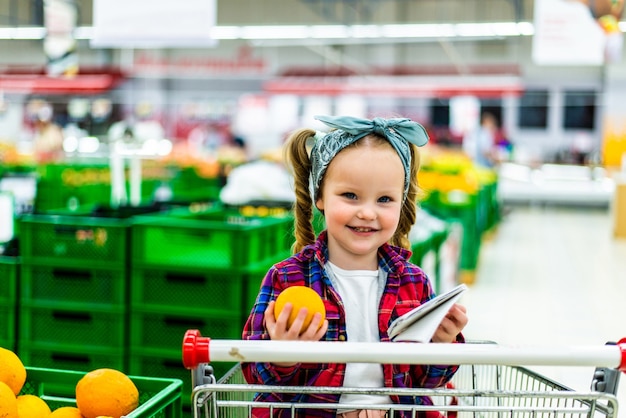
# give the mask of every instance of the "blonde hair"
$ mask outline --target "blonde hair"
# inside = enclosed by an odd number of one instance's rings
[[[295,240],[292,250],[295,254],[300,251],[307,245],[314,243],[316,239],[313,223],[313,217],[314,203],[311,195],[310,182],[312,166],[309,155],[309,143],[317,132],[310,129],[300,129],[293,132],[288,138],[284,148],[284,159],[287,167],[294,177],[295,198],[294,209],[294,234]],[[411,248],[409,233],[416,220],[417,204],[419,189],[417,176],[420,164],[419,153],[416,146],[409,143],[411,157],[410,180],[406,198],[403,203],[397,228],[389,244],[409,249]],[[345,148],[353,147],[360,143],[365,143],[364,139],[371,138],[375,141],[368,140],[365,142],[372,145],[380,143],[388,144],[393,150],[392,145],[384,138],[374,134],[370,134]],[[320,193],[323,189],[324,178],[320,185]]]

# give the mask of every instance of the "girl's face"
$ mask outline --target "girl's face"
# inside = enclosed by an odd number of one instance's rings
[[[320,196],[316,202],[317,207],[324,212],[328,236],[329,254],[330,260],[340,268],[349,269],[374,270],[378,269],[377,252],[379,247],[390,240],[396,230],[399,221],[402,205],[404,182],[404,171],[400,158],[391,146],[365,144],[361,140],[359,145],[342,150],[331,162],[326,171]]]

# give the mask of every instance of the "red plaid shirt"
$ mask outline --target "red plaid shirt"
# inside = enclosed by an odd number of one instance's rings
[[[299,253],[275,265],[269,270],[261,284],[259,293],[243,331],[242,338],[248,340],[270,339],[262,319],[267,306],[285,288],[296,285],[307,286],[317,291],[324,301],[329,326],[323,341],[347,341],[344,307],[339,296],[333,287],[324,269],[328,256],[326,233],[322,232],[314,244],[307,246]],[[393,320],[435,296],[430,281],[419,267],[407,261],[410,257],[410,251],[385,244],[378,249],[379,267],[385,270],[388,275],[378,310],[380,341],[385,342],[390,341],[387,330]],[[270,363],[242,363],[242,369],[247,382],[251,384],[294,386],[342,386],[346,368],[344,364],[324,364],[300,363],[292,367],[277,367]],[[434,388],[444,386],[452,377],[459,366],[453,366],[383,364],[384,383],[386,387],[411,388]],[[255,400],[269,402],[322,403],[337,403],[340,395],[324,394],[296,394],[262,393]],[[393,403],[410,404],[433,404],[429,398],[413,396],[392,396]],[[335,410],[313,410],[297,412],[298,417],[335,417]],[[456,342],[464,342],[463,336],[459,334]],[[286,409],[285,414],[290,416],[290,411]],[[259,416],[264,415],[259,409]]]

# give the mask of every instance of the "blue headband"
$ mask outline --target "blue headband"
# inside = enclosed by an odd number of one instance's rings
[[[406,198],[410,182],[411,158],[409,142],[419,146],[425,145],[429,139],[426,131],[422,125],[407,118],[393,118],[389,119],[377,118],[370,120],[347,116],[316,116],[314,118],[337,130],[331,131],[319,139],[317,134],[311,153],[312,175],[314,200],[317,200],[321,181],[328,166],[337,153],[349,145],[370,134],[376,134],[388,140],[399,155],[405,171],[404,198]]]

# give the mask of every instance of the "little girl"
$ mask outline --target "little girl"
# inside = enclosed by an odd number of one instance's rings
[[[270,339],[274,340],[389,342],[388,327],[393,320],[433,297],[434,293],[430,281],[421,269],[408,261],[411,255],[408,234],[416,219],[418,184],[419,155],[416,147],[427,144],[428,135],[420,124],[404,118],[370,120],[351,117],[315,117],[333,128],[327,135],[308,129],[298,130],[290,136],[286,145],[286,160],[295,177],[295,234],[294,255],[274,265],[265,276],[255,304],[243,330],[243,340]],[[383,364],[242,363],[242,369],[248,383],[270,385],[424,388],[445,386],[459,366]],[[433,404],[428,397],[394,396],[270,393],[257,395],[257,400],[269,402],[373,404]],[[281,291],[293,285],[304,285],[313,289],[325,300],[326,320],[317,313],[307,329],[302,329],[307,312],[303,307],[290,328],[286,325],[293,306],[288,303],[278,317],[274,317],[274,302]],[[465,342],[461,332],[468,321],[464,307],[457,304],[452,307],[432,338],[432,342],[449,343]],[[298,416],[384,417],[388,411],[347,408],[340,410],[316,409],[296,411]],[[313,204],[324,215],[326,229],[316,237],[312,224]],[[309,141],[314,141],[309,156]],[[270,414],[259,410],[257,416]],[[285,417],[292,412],[285,409]]]

